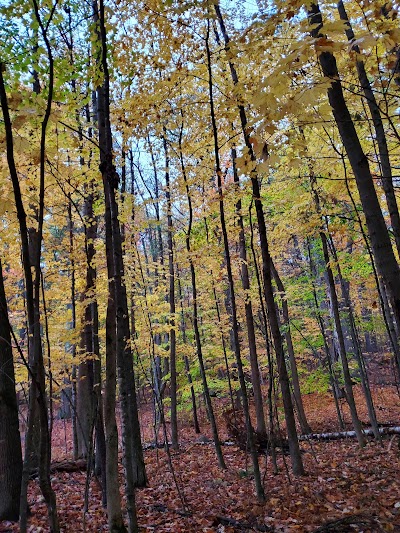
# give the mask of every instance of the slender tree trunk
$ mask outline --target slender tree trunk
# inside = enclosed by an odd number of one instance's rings
[[[229,364],[227,352],[226,341],[221,318],[220,303],[217,295],[216,286],[214,279],[214,274],[211,268],[209,274],[212,281],[212,287],[214,300],[221,340],[221,343],[223,351],[225,367],[226,375],[228,383],[229,395],[231,403],[232,409],[234,416],[236,410],[234,400],[232,386],[231,374]],[[207,245],[211,244],[210,243],[208,226],[207,222],[207,218],[204,218],[205,227],[206,233]]]
[[[160,214],[160,205],[159,182],[156,162],[155,158],[152,144],[148,136],[148,142],[151,159],[153,168],[154,178],[154,205],[156,217],[157,224],[156,229],[157,234],[156,243],[156,248],[153,255],[160,261],[161,270],[164,264],[164,254],[162,234]],[[158,273],[156,270],[156,279]]]
[[[30,422],[27,426],[27,432],[31,433],[28,438],[25,438],[25,444],[29,442],[29,454],[26,447],[25,445],[24,465],[30,464],[29,468],[33,468],[38,469],[40,460],[39,454],[41,434],[40,433],[40,409],[39,402],[34,400],[29,408]],[[35,268],[35,258],[37,253],[38,245],[39,213],[39,209],[35,202],[29,201],[29,210],[32,214],[31,218],[32,222],[30,220],[31,225],[28,229],[29,252],[31,259],[31,269]],[[41,90],[40,82],[37,70],[34,67],[32,75],[33,79],[32,87],[34,94],[39,95]],[[28,348],[29,364],[34,365],[34,349],[35,341],[32,333],[28,341]],[[37,197],[37,188],[33,186],[29,188],[33,195]],[[37,42],[34,47],[34,52],[37,53],[38,47]],[[32,272],[32,285],[34,282],[34,272]],[[25,476],[23,472],[23,487],[25,484]],[[39,39],[36,33],[35,40]],[[22,523],[25,517],[22,515]],[[30,296],[27,296],[27,303]],[[25,494],[23,489],[21,494]],[[32,394],[33,398],[36,397]]]
[[[285,329],[285,336],[289,359],[295,406],[297,410],[299,423],[303,434],[307,434],[312,432],[307,420],[302,399],[295,355],[290,328],[290,322],[288,306],[284,287],[281,278],[272,260],[271,262],[272,274],[275,279],[280,296],[282,305],[282,310]]]
[[[7,158],[10,174],[12,182],[17,213],[19,223],[23,264],[25,283],[28,332],[29,368],[31,371],[31,382],[37,379],[37,375],[33,375],[32,370],[36,370],[32,364],[33,353],[34,317],[33,282],[31,267],[31,256],[30,244],[26,213],[22,200],[22,195],[14,157],[14,145],[12,127],[3,75],[6,70],[5,64],[0,63],[0,96],[6,136]],[[33,415],[33,407],[36,403],[30,389],[28,411],[28,421],[25,439],[25,454],[22,473],[20,507],[20,528],[23,533],[27,528],[27,489],[29,480],[30,460],[30,456],[32,452],[34,422]]]
[[[157,164],[150,135],[148,135],[147,140],[153,169],[154,181],[154,189],[151,195],[153,202],[156,217],[155,238],[150,238],[150,247],[155,268],[155,287],[159,286],[161,280],[165,279],[164,264],[164,248],[162,234],[162,226],[160,214],[160,187],[158,175]],[[163,408],[164,410],[163,396],[167,382],[163,382],[162,362],[159,349],[157,355],[153,354],[152,367],[153,391],[154,427],[156,444],[158,438],[158,434],[164,415]],[[161,346],[162,342],[162,338],[160,332],[155,332],[152,338],[155,345]],[[154,323],[158,324],[159,320],[156,318]]]
[[[70,328],[75,331],[76,327],[76,306],[75,302],[76,288],[75,271],[74,248],[73,224],[72,215],[72,207],[70,198],[69,197],[68,208],[68,222],[70,266],[71,270],[70,274],[71,280],[71,302],[72,320]],[[71,385],[72,397],[72,428],[73,450],[73,456],[75,460],[78,459],[79,454],[78,449],[78,435],[77,412],[77,368],[75,364],[73,364],[72,371],[72,381]],[[76,344],[74,343],[71,348],[73,358],[76,354]]]
[[[374,435],[378,442],[381,442],[381,438],[370,388],[368,376],[366,371],[364,358],[362,353],[354,316],[352,303],[350,297],[348,286],[343,278],[334,243],[332,236],[328,233],[329,237],[330,247],[332,251],[333,258],[336,263],[338,277],[340,282],[342,296],[348,315],[351,337],[356,358],[361,378],[361,382],[368,411],[371,425]]]
[[[346,395],[346,399],[349,405],[353,426],[360,446],[364,446],[366,442],[358,416],[352,388],[352,382],[347,358],[342,327],[340,319],[338,300],[332,270],[330,265],[330,261],[326,236],[322,231],[320,234],[328,282],[328,286],[336,332],[338,337],[339,349],[343,372]]]
[[[328,369],[329,378],[340,428],[344,430],[344,423],[340,408],[338,393],[338,386],[332,363],[324,322],[320,312],[321,307],[319,303],[314,278],[316,275],[314,263],[312,259],[310,243],[307,238],[307,249],[310,273],[312,284],[313,296],[315,307],[315,314],[323,340],[326,358],[326,362]],[[325,366],[322,362],[323,367]]]
[[[84,395],[87,399],[86,410],[89,414],[88,429],[86,436],[85,452],[88,453],[91,445],[91,436],[92,428],[95,427],[96,455],[95,461],[97,474],[101,474],[103,503],[106,503],[106,470],[105,466],[106,460],[105,439],[103,419],[103,415],[100,350],[98,334],[98,309],[96,291],[96,282],[97,274],[94,262],[96,252],[94,244],[97,234],[97,223],[93,208],[94,196],[94,183],[91,183],[86,191],[84,209],[85,231],[86,267],[86,285],[85,292],[86,304],[84,310],[83,347],[88,360],[81,364],[87,372],[87,377],[83,384],[84,390]],[[78,398],[78,405],[83,403],[82,398]],[[83,405],[81,411],[85,410]],[[81,422],[81,414],[79,413]]]
[[[400,361],[400,347],[393,317],[389,304],[385,287],[378,273],[373,253],[360,216],[357,209],[357,206],[349,186],[346,165],[343,155],[342,159],[344,170],[346,188],[353,206],[354,211],[367,251],[369,255],[379,299],[381,310],[389,340],[393,351],[395,365],[397,369],[398,380],[400,377],[400,367],[397,362]]]
[[[268,312],[268,316],[276,354],[279,378],[283,401],[292,466],[295,475],[304,475],[304,469],[297,434],[289,381],[275,303],[274,299],[271,275],[271,264],[265,220],[258,177],[253,170],[250,175],[253,195],[256,211],[260,242],[262,262],[262,270],[264,286],[264,296]],[[256,164],[256,159],[250,139],[249,131],[247,125],[247,118],[245,109],[243,105],[239,105],[238,108],[244,141],[252,162]],[[215,4],[216,13],[224,39],[226,51],[229,51],[229,40],[219,6]],[[235,67],[231,61],[229,63],[233,84],[237,85],[239,81]]]
[[[78,457],[88,458],[89,453],[93,421],[93,417],[95,413],[94,394],[93,356],[91,338],[91,327],[90,304],[86,306],[83,318],[80,343],[82,362],[78,364],[77,375],[77,417],[79,421],[77,428]]]
[[[211,55],[209,44],[209,32],[210,22],[208,18],[208,25],[206,43],[207,60],[209,80],[209,88],[210,108],[214,145],[216,171],[219,201],[219,209],[221,226],[223,237],[224,251],[228,278],[230,299],[232,318],[232,327],[234,342],[234,349],[243,403],[243,410],[246,426],[248,444],[253,466],[253,470],[257,496],[260,501],[265,501],[265,495],[260,472],[257,453],[254,442],[254,433],[251,422],[247,391],[245,381],[241,356],[235,292],[231,263],[229,245],[225,217],[225,212],[222,185],[222,172],[220,164],[218,137],[216,118],[214,109],[213,86]]]
[[[185,354],[183,358],[187,377],[191,393],[192,409],[193,419],[193,423],[195,431],[198,435],[200,433],[200,429],[197,412],[196,396],[195,394],[192,377],[190,371],[190,365],[188,356]],[[184,311],[182,290],[179,272],[179,270],[177,267],[177,273],[178,287],[181,310],[181,327],[183,344],[187,345],[185,315]]]
[[[365,67],[364,61],[362,61],[359,47],[353,44],[352,48],[357,55],[356,63],[356,67],[360,84],[365,96],[371,115],[375,131],[378,148],[382,177],[381,175],[382,185],[384,191],[397,250],[400,257],[400,220],[397,202],[393,186],[392,175],[392,171],[386,137],[380,110],[370,83]],[[336,5],[341,19],[346,22],[346,35],[350,43],[356,38],[349,20],[342,0]]]
[[[93,301],[91,307],[92,307],[93,327],[93,352],[96,358],[94,362],[94,391],[96,398],[96,410],[97,414],[95,424],[95,429],[96,433],[95,437],[96,449],[95,464],[96,474],[101,475],[102,491],[102,501],[105,508],[107,501],[107,492],[106,487],[107,483],[106,466],[107,457],[106,452],[104,417],[104,408],[102,390],[103,390],[101,372],[101,364],[99,340],[98,336],[99,322],[97,301]]]
[[[352,119],[345,100],[335,58],[331,52],[326,51],[319,53],[318,57],[324,76],[332,81],[328,93],[328,97],[337,126],[352,169],[354,174],[365,216],[372,249],[378,272],[382,277],[391,301],[398,331],[400,324],[400,270],[394,255],[393,249],[374,185],[367,158],[363,150]],[[314,2],[308,12],[309,21],[313,28],[310,32],[312,37],[317,39],[323,37],[323,26],[322,17],[318,3]],[[396,361],[398,369],[400,369],[400,361],[397,357]]]
[[[179,136],[179,151],[182,174],[186,190],[189,214],[189,220],[188,229],[186,235],[186,248],[188,255],[191,279],[193,304],[193,325],[195,336],[196,349],[198,358],[205,402],[208,416],[210,423],[218,462],[221,469],[226,469],[226,467],[219,438],[217,426],[212,405],[203,358],[202,347],[199,328],[198,307],[197,291],[196,274],[191,253],[191,233],[193,221],[193,210],[189,186],[184,163],[182,148],[182,143],[183,121],[182,123]]]
[[[118,433],[115,410],[116,408],[116,383],[117,379],[116,356],[116,314],[114,294],[114,280],[109,279],[108,286],[108,300],[106,316],[106,340],[105,344],[106,352],[106,366],[104,408],[105,435],[106,457],[106,476],[107,482],[106,491],[108,523],[109,528],[112,533],[124,533],[127,531],[123,523],[120,493],[119,489],[118,468],[119,461],[118,456]],[[111,245],[106,235],[106,247]]]
[[[356,433],[358,442],[360,446],[364,446],[366,442],[358,415],[352,387],[352,381],[349,368],[342,326],[340,318],[339,308],[339,304],[333,274],[330,262],[327,237],[321,225],[320,235],[327,278],[328,287],[333,317],[338,341],[338,345],[342,366],[346,395],[346,399],[348,403],[350,410],[353,426]],[[310,168],[310,184],[316,211],[321,216],[321,210],[319,197],[316,185],[316,180],[312,168]]]
[[[53,99],[54,79],[54,63],[52,51],[48,35],[48,30],[51,18],[44,24],[41,17],[37,1],[33,0],[34,11],[46,49],[49,65],[48,90],[46,108],[41,125],[39,176],[39,197],[38,220],[35,243],[35,252],[32,257],[34,268],[33,293],[34,303],[34,329],[33,344],[34,354],[33,358],[36,371],[32,373],[38,377],[39,392],[40,445],[39,450],[40,457],[39,464],[39,484],[47,507],[51,531],[55,533],[59,531],[59,526],[56,505],[56,497],[51,485],[50,473],[51,453],[51,439],[49,431],[47,400],[45,384],[45,373],[41,337],[41,321],[40,310],[41,250],[43,235],[46,155],[47,126],[50,118]],[[54,14],[57,2],[53,5],[52,14]]]
[[[43,311],[44,319],[44,326],[46,343],[47,357],[48,388],[49,392],[49,439],[51,444],[54,419],[53,394],[53,380],[51,358],[51,347],[49,333],[49,328],[47,307],[45,295],[45,285],[43,272],[41,270],[40,280],[40,284],[42,300]]]
[[[107,56],[107,41],[105,23],[105,13],[103,0],[93,4],[97,38],[101,47],[98,63],[104,76],[103,85],[97,88],[97,112],[99,135],[100,159],[100,169],[102,173],[105,201],[106,251],[109,290],[107,314],[108,324],[107,363],[110,367],[107,377],[106,388],[106,415],[111,418],[106,420],[106,430],[107,460],[107,505],[109,526],[112,531],[125,531],[120,508],[118,473],[118,440],[115,424],[115,381],[115,366],[114,353],[118,363],[122,412],[122,427],[124,451],[123,457],[126,480],[126,489],[128,520],[128,532],[138,532],[135,503],[133,450],[132,441],[128,432],[138,430],[131,425],[133,415],[130,411],[136,401],[135,383],[128,393],[127,384],[131,385],[130,369],[127,360],[130,350],[128,346],[129,340],[129,326],[127,331],[123,326],[129,321],[127,302],[123,300],[124,287],[122,283],[123,270],[122,259],[122,243],[115,195],[118,185],[118,176],[113,161],[109,103],[109,76]],[[110,349],[115,349],[115,352],[110,354]],[[134,396],[134,402],[128,401]],[[108,465],[111,460],[113,465]]]
[[[122,250],[121,230],[118,217],[118,207],[115,194],[117,190],[119,178],[113,162],[112,141],[110,118],[110,83],[107,58],[107,42],[105,20],[104,0],[100,0],[98,14],[98,24],[101,47],[101,66],[104,77],[103,85],[97,89],[98,97],[98,116],[100,159],[100,169],[102,173],[106,207],[106,231],[109,235],[109,248],[107,256],[107,266],[110,278],[114,278],[115,282],[114,293],[110,297],[115,298],[116,312],[116,344],[118,371],[122,412],[122,432],[124,449],[125,489],[127,502],[128,524],[129,533],[138,532],[135,501],[135,487],[147,485],[141,440],[136,395],[136,388],[130,340],[129,318],[126,287],[124,281],[124,268]]]
[[[22,474],[22,454],[19,427],[17,398],[16,393],[14,367],[8,311],[3,279],[2,265],[0,260],[0,376],[0,496],[0,521],[4,520],[17,521],[19,517],[19,508]]]
[[[238,218],[239,230],[239,251],[241,263],[241,269],[242,287],[245,293],[245,310],[247,334],[248,338],[249,352],[252,385],[254,394],[254,400],[256,415],[257,425],[256,429],[259,434],[266,434],[266,428],[259,368],[257,352],[252,303],[249,295],[250,287],[250,280],[247,259],[246,243],[242,213],[242,203],[240,197],[236,204],[236,213]],[[234,176],[234,181],[238,186],[239,182],[239,178],[236,166],[236,149],[232,149],[231,152]]]
[[[170,325],[169,337],[170,355],[170,391],[171,407],[170,411],[171,415],[171,428],[172,448],[179,448],[178,437],[177,404],[177,384],[176,361],[176,341],[175,318],[176,307],[175,302],[175,278],[174,261],[173,238],[172,206],[170,181],[168,148],[165,129],[164,127],[163,141],[165,156],[165,163],[166,171],[165,173],[166,187],[165,191],[167,203],[167,221],[168,233],[167,237],[168,253],[169,281],[169,297],[170,317],[169,321]]]
[[[277,436],[275,426],[274,414],[275,406],[274,381],[274,366],[271,351],[271,344],[268,329],[268,321],[263,296],[263,290],[254,242],[254,235],[252,217],[252,203],[249,207],[250,228],[251,236],[250,245],[256,277],[258,291],[261,310],[261,330],[265,340],[266,351],[268,366],[268,390],[267,394],[268,414],[270,445],[271,458],[272,460],[274,474],[278,474],[278,467],[276,453]]]
[[[39,484],[47,507],[51,532],[58,533],[59,529],[55,495],[51,485],[50,476],[51,446],[49,430],[44,368],[41,337],[40,312],[40,291],[41,269],[40,262],[43,231],[44,209],[46,145],[46,136],[53,98],[54,72],[54,65],[52,52],[47,32],[57,4],[53,6],[50,17],[44,26],[37,2],[33,0],[34,15],[39,27],[46,49],[49,65],[49,72],[48,91],[45,110],[41,125],[40,147],[38,223],[37,229],[31,231],[35,238],[30,251],[29,244],[29,233],[14,156],[12,127],[4,82],[3,73],[6,69],[4,64],[0,63],[0,98],[4,121],[6,135],[7,157],[10,175],[13,186],[17,215],[19,221],[25,282],[30,350],[29,361],[31,379],[30,390],[28,427],[26,437],[26,447],[21,487],[20,510],[20,527],[21,533],[25,533],[27,526],[27,488],[29,480],[30,462],[30,457],[33,447],[33,440],[34,422],[32,416],[36,404],[39,415],[40,434],[39,453]]]

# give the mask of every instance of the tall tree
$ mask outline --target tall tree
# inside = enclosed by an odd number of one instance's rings
[[[400,270],[394,254],[390,239],[374,185],[373,179],[368,160],[364,152],[345,99],[335,57],[331,51],[323,50],[318,50],[320,40],[324,39],[322,15],[318,3],[313,2],[308,12],[309,22],[312,27],[310,33],[315,40],[318,56],[318,60],[324,76],[331,81],[327,92],[333,115],[337,125],[343,145],[346,151],[356,182],[364,212],[371,246],[378,272],[382,278],[390,298],[398,329],[400,325]],[[400,371],[400,361],[396,359],[398,373]]]
[[[273,278],[274,278],[281,298],[282,306],[283,323],[285,328],[285,337],[290,367],[293,390],[294,403],[296,408],[301,429],[304,434],[311,433],[311,429],[308,423],[305,412],[301,394],[300,383],[296,360],[290,326],[289,310],[287,300],[283,283],[273,261],[271,261],[272,272]]]
[[[242,212],[242,202],[239,196],[236,206],[239,228],[239,250],[241,262],[241,270],[242,286],[246,296],[245,304],[246,326],[248,339],[251,373],[257,424],[257,432],[261,434],[266,434],[266,429],[260,374],[253,314],[253,307],[249,293],[250,289],[250,279],[247,258],[246,240]],[[231,150],[234,178],[235,183],[239,186],[239,176],[237,170],[236,163],[237,153],[235,148]]]
[[[52,489],[50,477],[51,445],[50,440],[42,347],[40,311],[41,269],[40,261],[43,235],[46,149],[47,131],[53,101],[54,79],[54,60],[49,35],[49,28],[57,7],[57,2],[51,6],[45,23],[42,18],[38,3],[33,0],[33,15],[39,28],[46,50],[49,70],[48,88],[44,114],[41,123],[41,129],[39,153],[39,185],[38,226],[29,231],[14,153],[14,139],[3,73],[7,70],[5,64],[0,61],[0,97],[6,134],[7,158],[14,194],[17,216],[19,221],[22,250],[22,259],[25,278],[26,301],[29,338],[30,391],[29,398],[29,411],[31,415],[36,411],[34,407],[37,401],[40,430],[39,469],[40,487],[47,505],[51,531],[58,533],[59,529],[55,495]],[[25,447],[25,455],[21,489],[20,512],[20,528],[23,533],[27,528],[27,489],[30,472],[30,460],[33,445],[34,423],[33,417],[29,416]]]
[[[171,409],[171,435],[173,448],[178,448],[178,433],[177,410],[177,382],[176,359],[176,345],[175,314],[176,309],[175,300],[175,270],[174,261],[173,238],[173,230],[172,209],[170,176],[168,146],[166,135],[166,130],[164,127],[163,138],[163,144],[165,156],[165,169],[167,212],[167,223],[168,233],[167,237],[168,253],[169,285],[170,327],[169,336],[170,362],[170,387]]]
[[[226,469],[226,465],[224,459],[218,432],[217,425],[211,400],[210,392],[207,379],[203,355],[202,343],[200,335],[198,297],[196,272],[191,252],[191,243],[193,219],[193,209],[191,195],[187,177],[182,148],[182,140],[184,124],[183,123],[183,112],[182,114],[182,122],[179,134],[179,154],[182,174],[185,186],[188,205],[189,217],[188,227],[185,238],[187,254],[189,262],[192,294],[193,304],[193,325],[197,355],[199,364],[204,396],[205,400],[208,417],[210,421],[216,453],[219,465],[221,469]]]
[[[130,343],[129,316],[126,287],[124,281],[124,270],[121,231],[118,215],[117,192],[119,178],[113,160],[113,148],[110,115],[110,79],[107,54],[107,40],[104,3],[100,0],[99,5],[95,4],[95,21],[98,27],[98,36],[101,53],[99,64],[103,77],[103,84],[97,88],[98,102],[97,115],[98,121],[100,156],[100,170],[102,174],[106,209],[105,215],[107,247],[107,266],[109,279],[114,279],[113,293],[109,294],[109,299],[115,299],[116,327],[115,332],[108,332],[116,337],[116,350],[122,411],[122,429],[124,449],[124,465],[126,480],[126,489],[128,520],[128,531],[132,533],[138,531],[135,501],[135,486],[143,486],[147,483],[140,433],[137,405],[135,380],[133,368],[133,360]],[[111,490],[119,490],[116,486]]]
[[[296,429],[292,400],[291,399],[289,379],[285,361],[284,353],[272,286],[271,263],[265,220],[259,181],[255,169],[250,174],[253,195],[256,211],[262,259],[262,271],[264,286],[264,296],[268,313],[268,317],[272,334],[278,367],[279,379],[282,392],[288,436],[293,472],[298,475],[304,475],[304,469],[301,457]],[[246,111],[243,105],[239,103],[238,110],[245,144],[253,164],[257,161],[250,138]],[[215,9],[225,44],[225,48],[229,53],[230,40],[225,27],[220,8],[217,2]],[[236,69],[233,63],[229,60],[229,66],[233,84],[237,85],[239,81]]]
[[[361,58],[359,45],[354,44],[352,47],[356,55],[356,68],[360,84],[366,100],[367,105],[370,111],[376,136],[376,141],[378,146],[381,174],[381,180],[387,204],[395,242],[398,254],[400,255],[400,220],[397,202],[393,185],[392,168],[390,160],[389,151],[386,135],[380,110],[366,70],[364,62]],[[352,26],[348,18],[346,10],[342,0],[338,0],[337,7],[340,18],[346,23],[346,36],[351,44],[356,38]]]
[[[234,349],[242,397],[243,412],[246,425],[247,439],[252,460],[257,496],[260,501],[265,501],[265,496],[260,473],[257,452],[255,446],[253,428],[251,422],[249,405],[241,355],[237,311],[235,291],[230,253],[229,242],[225,219],[225,213],[222,184],[222,172],[220,160],[218,134],[217,127],[214,104],[212,67],[211,60],[211,53],[209,43],[210,20],[208,18],[207,25],[206,46],[209,88],[210,110],[214,144],[215,162],[215,170],[217,178],[217,182],[219,202],[219,211],[221,227],[223,237],[224,251],[229,287],[229,295],[232,318],[232,328],[234,344]]]

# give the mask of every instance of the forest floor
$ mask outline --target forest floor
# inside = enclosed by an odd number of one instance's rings
[[[202,438],[195,434],[187,416],[180,429],[180,452],[171,451],[175,482],[168,463],[168,457],[165,449],[146,449],[145,456],[149,487],[137,490],[137,511],[140,532],[223,532],[227,533],[251,531],[306,532],[325,531],[341,532],[354,531],[372,532],[385,531],[400,531],[400,436],[384,436],[382,446],[370,438],[365,448],[360,450],[355,439],[346,439],[334,441],[300,442],[307,476],[297,478],[291,475],[290,458],[279,456],[280,473],[273,475],[270,457],[261,456],[260,461],[266,496],[266,504],[257,504],[249,457],[236,446],[224,446],[223,450],[227,468],[226,472],[219,469],[213,445],[201,442],[211,437],[203,408],[201,414]],[[102,507],[99,486],[93,478],[90,483],[88,512],[83,516],[83,504],[86,472],[55,472],[51,479],[56,493],[61,528],[64,533],[84,531],[84,520],[87,532],[107,531],[107,518]],[[314,393],[304,396],[305,409],[312,429],[317,432],[338,430],[333,402],[328,394]],[[399,425],[400,399],[395,387],[374,385],[372,389],[377,408],[379,423]],[[30,520],[30,532],[47,532],[46,509],[36,481],[32,481],[29,486]],[[53,460],[57,461],[71,458],[71,427],[68,421],[56,420],[53,432]],[[140,410],[144,441],[149,444],[153,439],[151,404],[144,404]],[[368,419],[360,388],[356,385],[355,392],[361,420],[366,423]],[[221,401],[216,401],[221,438],[227,438]],[[18,525],[4,522],[0,524],[0,532],[18,532]],[[343,405],[346,422],[350,422],[349,413]]]

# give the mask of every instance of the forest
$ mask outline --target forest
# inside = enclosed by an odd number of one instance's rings
[[[218,532],[400,532],[400,220],[398,202],[400,183],[400,3],[396,0],[135,0],[0,0],[0,532]]]

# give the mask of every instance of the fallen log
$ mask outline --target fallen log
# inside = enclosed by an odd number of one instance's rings
[[[303,441],[312,440],[336,440],[356,437],[355,431],[341,431],[343,432],[319,433],[314,433],[306,435],[300,435],[299,439]],[[379,428],[379,433],[382,435],[391,435],[400,434],[400,426],[394,426],[390,427],[383,427]],[[374,436],[373,430],[371,428],[363,429],[364,435],[369,436]]]
[[[214,445],[214,441],[210,439],[203,439],[199,438],[199,439],[195,441],[190,443],[190,444],[190,449],[194,446]],[[166,448],[165,443],[159,443],[157,444],[153,443],[149,443],[142,446],[144,451],[156,449],[162,449]],[[226,440],[228,441],[220,441],[220,446],[236,446],[237,444],[236,442]],[[184,448],[189,444],[188,442],[183,443],[181,447]],[[168,446],[172,448],[172,443],[168,441]]]
[[[71,460],[55,461],[51,463],[50,470],[52,473],[59,472],[71,472],[86,471],[87,467],[87,463],[86,459],[80,459],[76,460]],[[38,469],[36,468],[31,470],[30,475],[30,479],[35,479],[38,475]]]
[[[52,462],[50,468],[51,472],[69,472],[82,471],[86,471],[87,467],[87,459],[79,459],[77,460],[70,460],[56,461]]]

